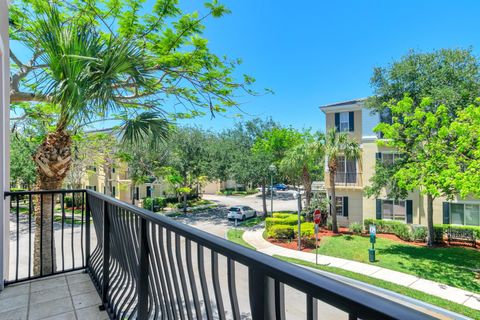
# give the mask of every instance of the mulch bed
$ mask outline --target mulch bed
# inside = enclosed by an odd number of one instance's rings
[[[377,234],[377,238],[387,239],[398,242],[403,244],[412,245],[420,247],[427,247],[427,242],[411,242],[403,240],[393,234]],[[320,246],[321,241],[322,237],[348,235],[352,235],[348,228],[343,228],[339,228],[339,233],[335,234],[331,230],[320,228],[318,234],[318,245]],[[467,248],[473,250],[480,251],[480,246],[477,240],[477,249],[472,246],[461,242],[453,242],[449,243],[445,241],[443,242],[434,244],[431,248],[459,247]],[[297,239],[285,240],[278,240],[270,238],[266,239],[271,243],[288,249],[297,250],[298,248],[298,244]],[[305,246],[305,242],[302,240],[302,246],[301,251],[306,252],[311,252],[315,249],[314,242],[315,237],[312,237],[312,245]],[[366,237],[370,236],[367,234],[362,234],[362,236]]]

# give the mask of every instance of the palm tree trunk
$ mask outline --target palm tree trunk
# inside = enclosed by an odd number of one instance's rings
[[[434,198],[431,194],[427,194],[427,219],[428,239],[428,246],[433,246],[434,242],[434,236],[433,217],[433,202]]]
[[[332,230],[334,233],[338,233],[337,219],[336,210],[336,200],[335,179],[335,172],[330,170],[329,174],[329,178],[331,189],[330,211],[330,212],[332,219]]]
[[[71,163],[71,136],[65,131],[61,130],[55,132],[49,133],[42,144],[38,148],[33,158],[37,166],[38,176],[36,190],[53,190],[60,189],[70,167]],[[52,227],[53,214],[55,203],[55,199],[53,195],[44,194],[44,195],[35,197],[35,211],[34,260],[34,264],[33,269],[34,275],[47,275],[52,273],[56,270],[55,251],[55,246]]]

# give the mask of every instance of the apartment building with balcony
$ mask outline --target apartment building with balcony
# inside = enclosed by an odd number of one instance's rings
[[[362,190],[369,185],[369,180],[374,176],[376,161],[392,162],[400,155],[394,150],[377,144],[379,137],[372,129],[381,121],[386,121],[388,117],[377,113],[373,113],[365,107],[365,99],[355,99],[347,101],[320,106],[320,110],[326,115],[326,131],[334,127],[341,132],[347,132],[360,143],[361,153],[359,159],[350,159],[340,158],[337,175],[335,179],[336,193],[336,208],[338,221],[341,226],[347,226],[353,222],[361,222],[365,219],[370,218],[394,220],[412,224],[427,225],[427,199],[417,190],[409,193],[406,199],[400,200],[389,199],[385,191],[377,198],[367,198]],[[438,198],[434,200],[433,213],[434,224],[480,225],[480,200],[472,198],[466,199],[457,198],[452,201],[448,201],[444,198]],[[331,190],[329,184],[328,171],[325,176],[327,191]]]

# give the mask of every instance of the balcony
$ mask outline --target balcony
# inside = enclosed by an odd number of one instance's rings
[[[429,315],[411,307],[361,289],[357,287],[251,250],[205,232],[90,190],[60,190],[50,191],[6,193],[5,197],[12,202],[10,245],[10,270],[5,292],[0,294],[0,307],[12,291],[23,292],[24,298],[17,300],[27,306],[29,318],[42,318],[27,300],[36,298],[34,287],[38,288],[39,284],[56,283],[67,289],[65,298],[76,318],[81,319],[81,310],[89,308],[93,316],[101,318],[108,315],[110,319],[278,319],[317,319],[321,317],[347,319],[434,319]],[[81,298],[74,292],[82,288],[74,283],[82,283],[86,290],[94,290],[82,307]],[[63,304],[43,302],[44,307],[65,308]],[[36,218],[40,228],[34,227]],[[48,280],[38,279],[54,276]]]
[[[363,186],[362,174],[357,172],[337,172],[335,178],[335,184],[336,188],[354,188],[352,189],[360,188],[360,190]],[[329,173],[326,173],[325,183],[327,188],[331,187],[329,176],[328,178]]]

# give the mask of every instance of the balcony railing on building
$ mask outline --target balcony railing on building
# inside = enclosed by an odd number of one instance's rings
[[[84,269],[90,276],[111,319],[240,319],[244,318],[261,319],[285,319],[288,300],[286,289],[304,297],[303,310],[305,319],[317,319],[322,313],[321,308],[330,305],[347,314],[349,319],[431,319],[428,315],[396,302],[331,278],[238,245],[187,225],[172,220],[167,217],[133,206],[91,190],[58,190],[60,191],[8,192],[4,196],[11,201],[10,274],[5,285],[74,270]]]
[[[362,187],[363,185],[362,178],[362,174],[358,172],[337,172],[335,176],[335,186],[338,187]],[[325,185],[328,189],[331,186],[329,177],[328,176],[328,172],[327,175],[325,179]]]

